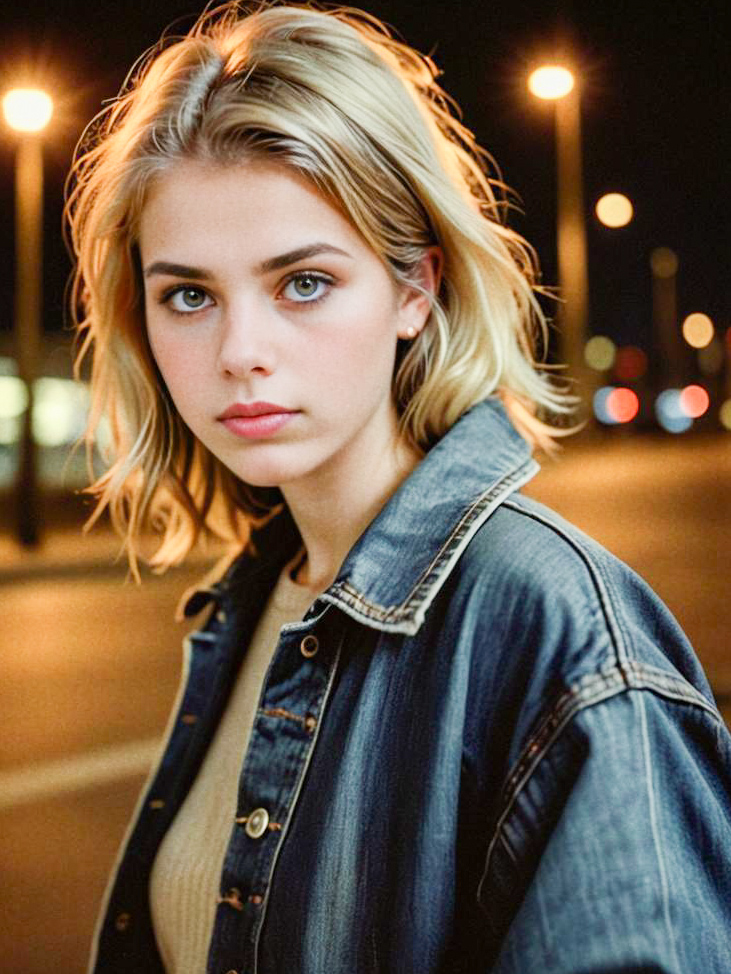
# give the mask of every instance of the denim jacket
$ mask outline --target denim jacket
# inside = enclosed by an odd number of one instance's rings
[[[631,570],[558,516],[516,492],[538,469],[500,404],[492,398],[473,408],[435,445],[356,542],[333,585],[314,602],[301,622],[284,626],[264,684],[248,748],[242,755],[237,811],[224,861],[207,970],[211,974],[547,974],[608,974],[615,971],[719,974],[731,972],[731,742],[694,652],[667,609]],[[271,520],[218,584],[192,595],[186,610],[191,616],[213,602],[206,624],[187,639],[185,673],[160,761],[143,792],[107,892],[89,970],[108,974],[162,973],[148,902],[149,875],[157,848],[201,765],[259,614],[279,572],[301,542],[286,511]]]

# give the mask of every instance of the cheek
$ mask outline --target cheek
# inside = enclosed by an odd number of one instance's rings
[[[296,370],[306,383],[309,376],[315,378],[319,397],[334,404],[341,404],[338,408],[354,409],[358,403],[368,407],[376,397],[380,399],[391,386],[395,356],[395,343],[391,343],[388,336],[370,334],[362,330],[352,333],[360,336],[355,340],[349,335],[343,336],[339,334],[331,341],[318,347],[311,346],[300,356],[295,356]]]
[[[185,404],[191,400],[191,393],[199,387],[199,383],[193,381],[201,364],[201,357],[190,353],[186,343],[177,338],[162,334],[153,328],[148,330],[148,338],[152,354],[159,371],[172,398],[181,413],[185,411]]]
[[[328,329],[328,334],[322,334],[322,341],[312,345],[305,351],[308,361],[312,362],[321,375],[327,371],[338,385],[347,384],[356,397],[360,388],[370,385],[382,386],[384,379],[390,382],[395,361],[397,337],[393,304],[386,295],[378,301],[366,294],[361,301],[350,305],[336,316],[333,327]]]

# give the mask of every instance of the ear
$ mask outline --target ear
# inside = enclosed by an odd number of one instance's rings
[[[417,269],[417,280],[422,290],[409,286],[404,286],[399,297],[397,334],[399,338],[412,339],[421,332],[427,321],[432,307],[432,298],[436,296],[440,286],[443,264],[443,251],[436,245],[426,249]]]

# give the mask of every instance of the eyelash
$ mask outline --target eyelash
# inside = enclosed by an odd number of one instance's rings
[[[291,300],[292,304],[308,307],[319,303],[329,295],[330,288],[335,285],[335,281],[331,276],[321,272],[305,271],[296,271],[291,274],[283,281],[279,293],[283,292],[289,284],[300,279],[308,278],[328,286],[319,296],[299,301]],[[198,286],[190,285],[177,285],[164,293],[160,299],[160,303],[167,306],[171,313],[183,317],[190,316],[211,306],[206,304],[199,309],[191,309],[187,311],[180,311],[171,305],[172,299],[177,295],[189,290],[210,298],[206,290]]]

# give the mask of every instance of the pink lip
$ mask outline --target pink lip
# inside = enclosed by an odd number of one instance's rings
[[[289,413],[292,411],[278,405],[267,402],[257,401],[252,403],[246,404],[236,403],[229,407],[221,414],[217,418],[220,420],[242,417],[246,418],[255,417],[272,414]]]
[[[240,437],[252,439],[260,439],[273,435],[280,429],[295,415],[295,411],[273,404],[265,402],[256,402],[248,404],[237,403],[229,407],[217,417],[229,431]]]

